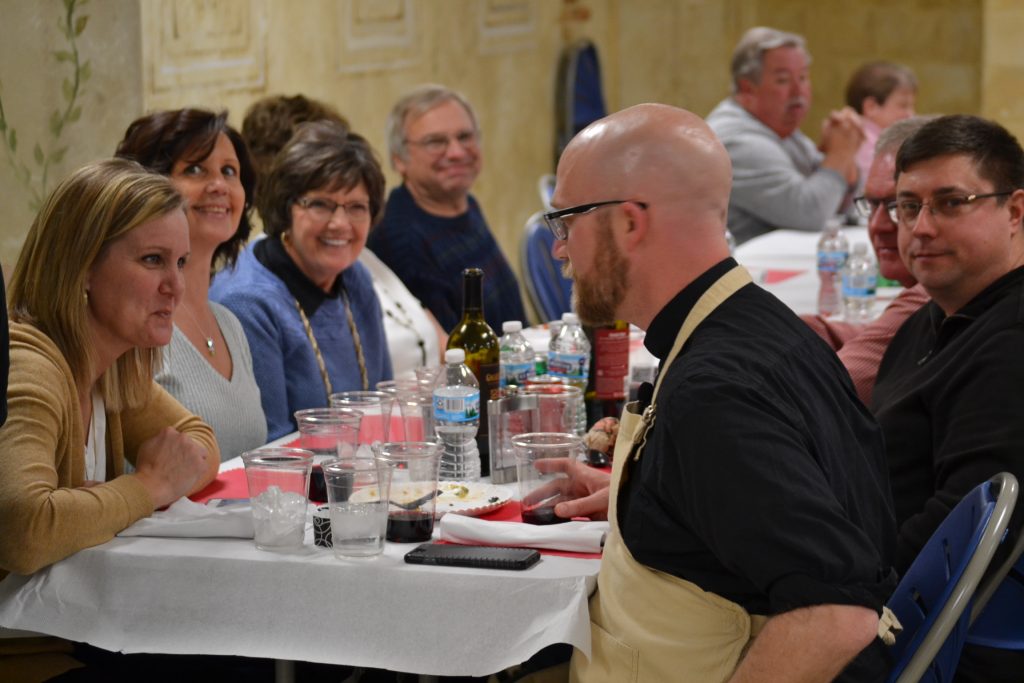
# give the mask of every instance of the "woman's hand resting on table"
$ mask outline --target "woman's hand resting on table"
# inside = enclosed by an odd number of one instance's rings
[[[567,519],[575,517],[588,517],[594,520],[602,520],[607,519],[610,477],[607,473],[595,469],[580,461],[566,458],[537,459],[534,464],[540,472],[565,472],[568,476],[568,482],[551,481],[560,487],[564,495],[572,499],[555,504],[554,511],[556,516]]]
[[[206,462],[208,455],[206,449],[189,436],[181,433],[170,427],[166,427],[149,439],[142,443],[137,454],[135,475],[147,490],[157,509],[170,504],[190,492],[207,472],[208,466]]]

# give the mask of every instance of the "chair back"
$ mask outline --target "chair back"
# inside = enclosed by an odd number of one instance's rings
[[[961,500],[934,533],[899,583],[888,603],[905,630],[897,636],[892,652],[896,664],[890,674],[889,682],[912,683],[923,680],[946,683],[952,680],[966,636],[971,612],[969,608],[974,593],[1004,535],[1017,499],[1017,482],[1011,473],[1000,473],[991,480],[978,486]]]
[[[1003,577],[998,583],[990,601],[980,611],[975,609],[976,618],[972,621],[966,643],[997,649],[1020,651],[1024,650],[1024,590],[1024,560],[1020,554],[1020,547],[1023,543],[1019,542],[1014,547],[1016,554],[1016,563]],[[1024,532],[1019,537],[1024,538]]]
[[[561,318],[562,313],[571,311],[571,295],[572,281],[562,275],[560,262],[554,258],[551,252],[554,241],[554,237],[544,224],[540,213],[536,213],[527,220],[521,240],[520,268],[524,276],[527,292],[534,309],[544,322]]]

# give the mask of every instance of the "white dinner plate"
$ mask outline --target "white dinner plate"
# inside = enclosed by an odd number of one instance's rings
[[[439,517],[446,512],[451,512],[471,516],[477,516],[488,513],[501,507],[510,501],[512,497],[512,491],[510,487],[479,482],[463,482],[441,481],[438,486],[441,491],[436,500],[435,516]]]

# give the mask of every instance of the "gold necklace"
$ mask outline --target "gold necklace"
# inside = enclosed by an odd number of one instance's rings
[[[205,330],[201,326],[188,305],[182,302],[182,306],[189,315],[205,340],[205,344],[208,353],[212,358],[215,354],[215,346],[213,337],[206,334]]]

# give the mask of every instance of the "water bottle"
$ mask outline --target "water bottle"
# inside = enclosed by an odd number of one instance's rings
[[[818,311],[821,316],[829,316],[838,314],[842,307],[839,288],[840,284],[840,274],[849,254],[849,245],[838,224],[827,224],[817,245],[817,266],[820,282],[818,301]]]
[[[562,321],[560,320],[553,320],[548,323],[550,334],[548,349],[552,350],[559,333],[563,325]]]
[[[522,322],[513,320],[504,322],[502,326],[503,335],[500,340],[500,386],[503,388],[509,385],[525,386],[527,378],[534,374],[535,364],[535,355],[533,347],[526,339],[522,333]]]
[[[590,343],[580,324],[578,317],[575,313],[567,312],[562,315],[562,325],[557,337],[552,340],[549,351],[548,364],[548,374],[561,379],[585,392],[588,382],[591,348]],[[581,401],[580,413],[577,423],[577,432],[581,435],[586,432],[586,406]]]
[[[445,352],[445,367],[440,375],[433,393],[433,408],[435,431],[443,443],[444,451],[441,458],[439,478],[445,480],[478,481],[481,475],[481,458],[475,441],[480,419],[480,394],[479,385],[473,373],[465,363],[465,352],[461,349],[450,349]]]
[[[853,252],[842,271],[842,288],[844,317],[847,322],[864,324],[873,319],[872,308],[875,300],[878,275],[878,267],[868,253],[868,245],[864,243],[859,243],[854,246]]]

